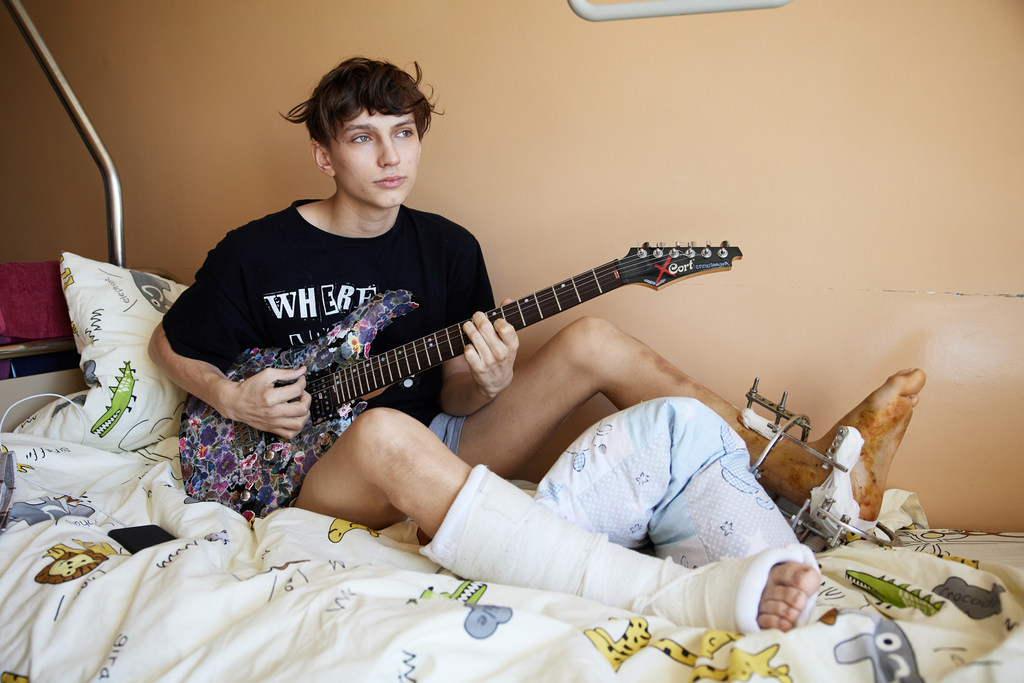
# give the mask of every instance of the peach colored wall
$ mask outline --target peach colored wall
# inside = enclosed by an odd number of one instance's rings
[[[578,313],[603,315],[635,333],[721,394],[738,403],[755,375],[774,398],[788,389],[790,407],[809,414],[823,430],[895,369],[918,365],[929,371],[929,382],[889,482],[918,492],[934,526],[1021,530],[1024,517],[1018,498],[1024,471],[1018,413],[1024,400],[1024,306],[1020,259],[1024,251],[1024,5],[1017,0],[795,1],[781,9],[595,24],[578,19],[563,0],[307,1],[294,3],[234,1],[24,0],[117,162],[124,188],[128,260],[133,267],[160,267],[186,281],[224,231],[300,197],[324,196],[331,188],[310,163],[305,134],[277,116],[304,98],[320,75],[344,57],[362,53],[407,65],[418,59],[445,112],[426,138],[420,183],[409,203],[447,215],[471,228],[484,244],[498,296],[519,296],[624,253],[639,241],[731,240],[746,254],[731,272],[687,281],[656,293],[637,286],[621,290],[523,333],[527,352]],[[1,193],[4,261],[55,258],[60,248],[106,258],[101,180],[8,18],[0,16],[0,128],[4,135]],[[609,408],[596,400],[565,431],[574,432]]]

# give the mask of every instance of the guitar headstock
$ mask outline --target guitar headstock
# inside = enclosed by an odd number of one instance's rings
[[[708,241],[704,247],[695,246],[691,241],[685,247],[678,243],[673,247],[666,247],[660,243],[655,246],[645,243],[641,246],[632,248],[624,257],[618,260],[618,273],[625,284],[642,284],[655,288],[697,275],[731,269],[733,260],[743,257],[740,249],[724,241],[718,246],[713,246]]]

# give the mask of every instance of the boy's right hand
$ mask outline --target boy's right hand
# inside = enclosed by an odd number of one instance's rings
[[[275,434],[290,440],[299,434],[310,417],[311,396],[306,392],[305,366],[294,369],[267,368],[242,381],[226,381],[222,386],[218,409],[227,418],[244,423],[254,428]]]

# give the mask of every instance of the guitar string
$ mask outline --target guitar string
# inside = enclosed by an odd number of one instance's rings
[[[369,392],[420,371],[423,367],[418,361],[424,357],[428,368],[460,354],[466,342],[459,323],[424,338],[418,339],[333,374],[319,391],[345,387],[345,396],[337,396],[338,404],[342,404]],[[556,288],[572,282],[577,293],[575,302],[569,302],[569,308],[592,298],[603,291],[598,278],[598,272],[605,276],[618,270],[620,277],[607,283],[619,286],[638,272],[649,268],[649,261],[655,261],[661,257],[627,255],[622,259],[610,262],[541,290],[490,312],[499,313],[507,320],[510,315],[520,317],[524,327],[543,319],[542,307],[550,306],[553,299],[561,312],[562,308]],[[531,296],[540,316],[535,320],[532,312],[528,323],[522,304],[530,305]],[[445,342],[449,345],[451,354],[444,358],[441,354]],[[414,371],[409,360],[410,355],[418,362]],[[432,348],[438,359],[436,363],[430,360]],[[401,358],[405,358],[406,371],[401,371]],[[591,275],[582,285],[574,282]],[[347,375],[348,382],[344,377],[330,381],[336,375]],[[683,279],[689,275],[679,278],[673,273],[673,279]],[[400,378],[393,377],[397,368]],[[459,348],[454,349],[453,338]]]
[[[632,252],[625,257],[596,267],[493,310],[487,314],[496,313],[507,319],[510,312],[516,307],[525,327],[544,318],[543,314],[535,321],[527,322],[521,306],[532,298],[539,309],[554,300],[560,312],[563,308],[558,298],[557,288],[563,287],[568,283],[573,284],[576,301],[568,304],[569,308],[591,299],[608,289],[630,283],[629,279],[646,268],[661,256],[646,255],[640,256]],[[389,354],[399,351],[407,359],[406,348],[417,357],[422,351],[429,361],[428,344],[433,344],[432,348],[437,348],[436,339],[443,333],[453,358],[464,350],[465,342],[460,323],[377,356],[368,358],[337,373],[330,373],[326,379],[313,380],[308,387],[311,392],[325,393],[330,390],[343,388],[335,378],[347,374],[351,376],[347,383],[342,379],[341,385],[347,384],[351,398],[338,396],[337,401],[330,406],[332,412],[338,406],[351,401],[372,390],[362,391],[354,388],[357,381],[361,383],[366,380],[368,386],[386,386],[396,380],[391,367],[398,367],[399,358],[385,362]],[[235,438],[245,443],[253,443],[259,440],[259,431],[243,423],[235,423]],[[385,367],[389,374],[388,380],[379,385],[373,371],[373,362],[378,364],[382,381]],[[614,276],[602,289],[600,277]],[[412,375],[411,366],[406,359],[406,367],[410,372],[399,377]],[[729,248],[728,264],[731,265],[733,248]],[[458,350],[453,343],[453,334],[458,343]],[[438,364],[443,360],[438,350]],[[685,279],[689,274],[680,278],[673,275],[673,279]],[[576,282],[581,278],[585,278],[585,282]]]
[[[533,323],[534,312],[524,313],[521,308],[525,304],[529,308],[538,307],[539,320],[546,316],[540,310],[546,310],[553,301],[559,309],[556,313],[562,310],[561,300],[556,289],[573,282],[576,301],[569,302],[566,307],[572,307],[592,298],[603,291],[599,278],[618,271],[623,276],[616,280],[625,280],[646,268],[646,264],[641,268],[628,260],[644,261],[651,260],[646,256],[640,257],[628,255],[621,260],[609,262],[592,270],[567,279],[490,312],[495,313],[500,312],[505,319],[519,317],[524,327]],[[443,329],[435,334],[419,339],[370,359],[379,359],[377,363],[383,363],[385,356],[401,349],[407,349],[414,355],[423,356],[430,362],[431,349],[441,346],[445,343],[451,344],[452,337],[458,338],[463,348],[461,328],[463,323]],[[574,283],[581,278],[588,278],[582,283]],[[433,352],[440,358],[439,352]],[[447,358],[458,355],[457,352]],[[567,293],[562,293],[563,300]]]
[[[320,392],[341,386],[347,389],[345,397],[338,396],[339,405],[421,370],[418,358],[426,358],[428,368],[456,356],[464,350],[465,340],[460,323],[406,344],[342,370],[338,375],[348,375],[348,379],[331,377],[311,387],[312,391]],[[622,259],[610,262],[555,284],[489,312],[498,313],[504,318],[519,316],[525,327],[544,318],[543,310],[554,302],[559,312],[563,309],[557,289],[573,283],[576,301],[570,301],[566,307],[572,307],[592,298],[603,291],[599,278],[619,271],[619,277],[612,281],[617,287],[637,273],[649,268],[650,263],[661,257],[628,255]],[[521,306],[532,304],[539,309],[530,315],[529,323]],[[418,362],[415,372],[409,360],[410,354]],[[431,349],[438,359],[436,363],[430,360]],[[405,358],[406,372],[401,371],[401,359]],[[394,369],[399,371],[400,377],[395,378]],[[447,342],[448,352],[442,349]],[[584,282],[576,283],[581,278],[585,278]],[[533,315],[540,316],[533,321]]]
[[[456,356],[464,350],[465,340],[459,323],[381,354],[344,369],[340,374],[348,374],[347,383],[343,377],[341,381],[347,390],[346,396],[339,399],[341,403],[351,400],[348,396],[357,397],[363,393],[367,386],[375,388],[382,385],[377,382],[377,374],[387,384],[383,374],[386,369],[390,379],[394,381],[393,369],[399,369],[400,378],[414,374],[422,369],[418,359],[424,357],[430,367]],[[569,308],[595,296],[592,292],[601,292],[598,273],[604,276],[621,268],[615,268],[616,261],[602,265],[493,310],[489,314],[498,313],[505,318],[519,316],[526,327],[526,316],[522,310],[522,304],[529,304],[532,297],[534,305],[542,307],[549,306],[553,298],[558,303],[557,294],[552,288],[586,277],[587,282],[575,285],[575,290],[589,296],[577,296],[577,301],[568,303]],[[406,372],[401,371],[401,358],[405,358]],[[431,350],[438,359],[437,364],[430,360]],[[411,364],[410,357],[418,362],[414,370]],[[443,344],[448,344],[450,353],[443,351]],[[332,382],[328,379],[326,390]],[[396,356],[393,360],[388,356]]]

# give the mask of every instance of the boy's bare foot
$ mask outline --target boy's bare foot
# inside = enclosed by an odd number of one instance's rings
[[[908,426],[926,380],[925,373],[919,369],[905,369],[893,375],[844,417],[824,437],[809,444],[821,453],[827,453],[839,425],[855,427],[864,439],[860,460],[851,472],[854,497],[860,505],[860,518],[867,521],[875,520],[879,513],[889,468]],[[830,472],[820,467],[820,462],[797,445],[782,439],[762,466],[762,484],[766,490],[800,504],[809,497],[810,490],[824,482]],[[766,442],[748,430],[743,433],[753,460],[759,456]]]
[[[814,568],[797,562],[788,562],[775,565],[769,572],[768,581],[760,599],[757,622],[761,629],[778,629],[785,632],[797,626],[800,615],[820,585],[820,576]]]

